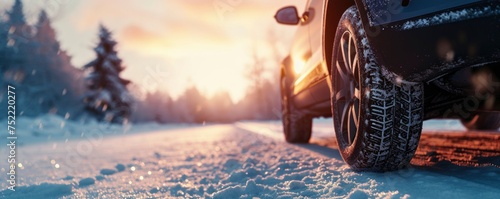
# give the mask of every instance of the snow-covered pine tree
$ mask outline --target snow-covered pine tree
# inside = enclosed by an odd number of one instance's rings
[[[56,38],[56,33],[52,26],[51,27],[51,22],[45,10],[42,10],[40,13],[37,24],[35,26],[36,30],[36,34],[34,36],[34,40],[38,41],[40,44],[37,49],[37,53],[41,54],[44,53],[58,53],[60,49],[60,47],[59,43]]]
[[[133,99],[125,86],[131,82],[122,78],[118,75],[124,70],[121,59],[117,57],[117,52],[115,49],[117,42],[112,39],[110,31],[101,24],[99,35],[99,44],[94,48],[97,58],[86,65],[84,67],[88,74],[86,77],[86,84],[88,91],[84,96],[84,100],[87,109],[101,120],[119,123],[127,121],[130,115],[131,106],[133,102]]]
[[[7,17],[5,21],[0,20],[0,93],[5,93],[6,84],[16,86],[18,99],[16,111],[21,115],[32,116],[49,113],[57,113],[61,115],[65,115],[70,114],[72,118],[82,112],[83,108],[80,97],[83,93],[83,70],[73,67],[67,54],[60,49],[55,30],[52,28],[50,20],[46,13],[42,11],[37,23],[33,26],[27,25],[23,11],[23,5],[21,0],[16,0],[11,9],[6,12]],[[2,94],[0,94],[0,112],[5,106],[5,100],[2,101]],[[4,117],[4,115],[0,115],[0,119]]]
[[[4,24],[4,26],[7,30],[6,54],[4,56],[8,58],[6,64],[3,68],[3,82],[15,86],[17,91],[16,94],[18,99],[16,104],[18,108],[15,108],[19,115],[27,115],[31,116],[39,114],[40,112],[39,106],[37,106],[38,99],[32,99],[32,92],[37,92],[36,88],[32,87],[34,78],[29,77],[36,68],[36,65],[30,63],[36,44],[32,39],[33,33],[33,29],[26,22],[25,16],[23,12],[23,4],[21,0],[16,0],[10,10],[6,11],[7,19]]]
[[[6,96],[7,92],[6,88],[8,83],[5,78],[5,72],[6,72],[11,61],[9,49],[7,46],[8,28],[8,26],[4,23],[5,22],[0,20],[0,74],[2,74],[0,77],[0,112],[6,113],[7,111],[7,100],[6,102],[7,97]],[[5,114],[1,114],[0,116],[0,120],[8,116]]]
[[[9,66],[10,58],[10,54],[9,50],[11,50],[7,47],[8,37],[8,32],[9,28],[6,23],[5,23],[2,21],[0,21],[0,74],[4,74],[7,69],[8,64]],[[0,79],[3,79],[3,77],[0,77]]]
[[[40,13],[38,21],[35,26],[36,32],[32,39],[35,45],[34,50],[36,54],[29,59],[30,64],[36,66],[36,70],[32,72],[30,77],[33,79],[31,87],[37,87],[43,92],[33,93],[34,99],[42,99],[40,103],[43,112],[56,112],[63,115],[68,113],[72,116],[75,112],[79,112],[83,109],[80,98],[83,93],[79,93],[81,87],[83,83],[81,76],[83,74],[82,70],[76,68],[71,65],[70,60],[66,53],[60,49],[60,44],[56,37],[56,33],[46,12],[43,9]]]
[[[26,25],[26,22],[25,17],[23,11],[23,5],[21,0],[15,0],[14,4],[11,10],[7,12],[9,18],[9,22],[14,26],[22,26]]]
[[[7,13],[8,19],[5,23],[5,27],[7,28],[7,47],[10,48],[8,56],[10,60],[9,66],[6,67],[6,79],[14,83],[21,83],[24,79],[28,71],[32,68],[28,66],[23,56],[33,53],[29,50],[33,47],[29,40],[32,35],[32,30],[30,26],[26,23],[25,17],[23,11],[23,5],[21,0],[16,0],[14,4],[11,9]]]

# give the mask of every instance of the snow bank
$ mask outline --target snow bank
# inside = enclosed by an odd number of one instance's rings
[[[216,125],[181,128],[153,124],[129,128],[142,133],[102,138],[97,145],[89,142],[90,148],[84,148],[86,141],[77,139],[52,143],[22,146],[19,151],[22,166],[19,170],[19,191],[2,190],[0,197],[15,198],[30,198],[34,197],[51,198],[61,197],[82,198],[409,198],[496,198],[500,192],[498,178],[500,174],[498,168],[467,168],[446,166],[434,168],[425,168],[415,167],[391,173],[372,173],[354,172],[344,162],[336,149],[313,144],[307,145],[293,145],[284,142],[280,120],[267,122],[246,122],[233,125]],[[315,120],[314,127],[314,136],[334,136],[330,118]],[[39,118],[53,124],[61,122],[60,118]],[[8,165],[0,161],[0,168],[5,169]],[[47,125],[43,128],[57,128],[58,125]],[[5,181],[0,181],[2,188],[7,186]],[[75,152],[68,160],[68,154]],[[441,170],[449,170],[448,174]],[[151,132],[140,131],[146,129]]]
[[[48,114],[36,117],[26,117],[22,116],[17,118],[15,127],[18,138],[18,143],[25,145],[44,142],[49,142],[66,141],[82,139],[90,135],[98,135],[99,137],[132,133],[144,132],[191,126],[187,124],[167,125],[163,125],[156,123],[129,124],[121,125],[116,124],[100,123],[95,120],[91,119],[84,121],[78,121],[70,120],[54,114]],[[7,124],[7,120],[2,120],[0,123]]]

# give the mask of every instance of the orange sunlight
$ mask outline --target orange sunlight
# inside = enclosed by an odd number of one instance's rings
[[[92,47],[97,41],[96,35],[98,24],[102,23],[109,27],[118,43],[117,50],[127,68],[123,73],[124,78],[128,78],[144,93],[160,90],[176,98],[188,87],[195,86],[203,93],[209,96],[221,91],[228,91],[233,100],[237,101],[243,97],[250,83],[244,75],[252,63],[252,52],[256,51],[259,57],[265,60],[266,70],[270,74],[278,70],[270,49],[269,32],[274,32],[278,37],[278,41],[273,41],[280,53],[284,55],[296,27],[279,25],[273,19],[276,10],[287,5],[296,5],[300,8],[306,2],[301,0],[287,1],[267,1],[263,0],[241,1],[215,0],[211,1],[199,0],[166,1],[162,0],[134,1],[109,0],[105,1],[93,0],[76,0],[74,1],[64,1],[47,9],[57,33],[62,47],[72,55],[72,63],[77,67],[81,67],[95,56]],[[26,5],[27,16],[29,22],[36,19],[36,10],[47,7],[44,3]]]

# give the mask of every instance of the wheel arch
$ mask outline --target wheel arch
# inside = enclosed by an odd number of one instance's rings
[[[360,6],[356,3],[360,0],[325,0],[325,12],[323,30],[323,47],[324,57],[326,62],[327,70],[328,74],[331,75],[331,67],[332,53],[335,36],[336,32],[340,19],[345,11],[350,7],[356,4],[358,8],[358,11]]]
[[[290,72],[291,66],[291,59],[289,55],[283,59],[280,65],[280,78],[285,77],[288,75],[290,75],[291,71]]]
[[[294,77],[293,76],[292,65],[292,61],[289,55],[288,56],[284,58],[280,65],[280,82],[282,78],[286,78],[286,82],[290,85],[287,86],[287,90],[288,88],[290,92],[292,90],[291,86],[290,82],[292,82]]]

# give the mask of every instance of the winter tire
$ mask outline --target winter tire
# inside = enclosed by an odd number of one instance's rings
[[[343,15],[338,26],[334,41],[331,70],[332,78],[332,110],[334,126],[340,153],[345,161],[355,170],[386,171],[396,170],[407,166],[412,158],[417,148],[421,132],[423,117],[423,89],[421,84],[415,84],[403,83],[399,85],[394,84],[383,76],[370,47],[356,7],[352,5]]]
[[[308,143],[310,139],[311,135],[312,127],[312,117],[304,113],[302,113],[297,109],[295,107],[291,101],[290,95],[287,88],[289,88],[287,79],[284,75],[281,79],[281,87],[282,109],[282,119],[284,134],[286,141],[290,143]]]

